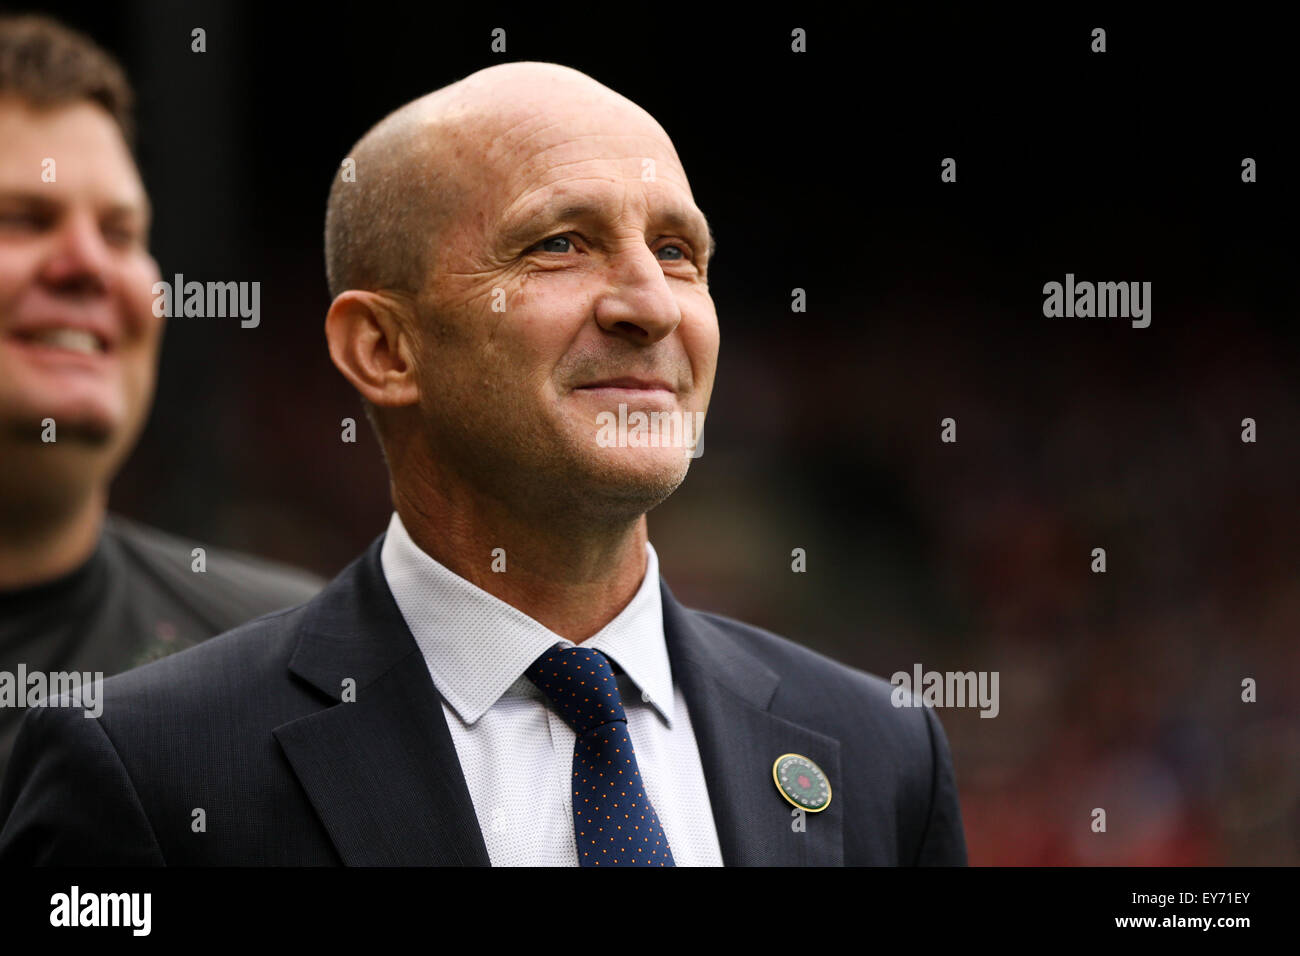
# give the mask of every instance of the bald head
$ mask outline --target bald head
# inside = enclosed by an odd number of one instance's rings
[[[327,276],[331,298],[349,289],[419,292],[435,263],[432,254],[441,229],[456,219],[464,204],[467,179],[457,173],[467,165],[481,165],[492,148],[508,147],[506,134],[558,109],[570,113],[601,109],[617,111],[672,144],[658,123],[641,107],[581,72],[559,64],[523,61],[489,67],[400,107],[371,128],[350,150],[355,176],[335,175],[328,199],[325,232]]]
[[[419,121],[428,96],[398,109],[369,130],[350,150],[351,169],[341,168],[334,178],[327,203],[325,239],[327,277],[331,298],[348,289],[415,291],[426,264],[425,257],[431,236],[453,213],[458,190],[447,166],[435,162],[436,129]]]

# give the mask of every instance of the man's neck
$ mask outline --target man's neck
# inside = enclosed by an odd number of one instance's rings
[[[96,547],[106,512],[107,494],[103,488],[92,488],[76,498],[54,502],[46,500],[27,501],[7,493],[0,502],[0,590],[14,590],[38,585],[55,579],[74,570],[88,559]]]
[[[529,524],[481,500],[456,502],[435,494],[417,500],[394,490],[394,505],[410,537],[418,547],[454,573],[534,619],[558,635],[578,643],[597,633],[627,606],[640,588],[647,569],[646,548],[647,528],[644,514],[623,523],[558,526],[552,520]]]

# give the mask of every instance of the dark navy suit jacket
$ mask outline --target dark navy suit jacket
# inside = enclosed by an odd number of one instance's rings
[[[12,865],[489,865],[489,860],[437,690],[387,586],[380,563],[382,536],[310,603],[254,621],[183,652],[105,681],[99,718],[74,708],[36,707],[25,717],[0,794],[0,863]],[[665,634],[674,680],[680,683],[691,717],[725,865],[859,865],[966,864],[966,850],[948,742],[932,709],[893,707],[890,684],[767,632],[727,618],[683,608],[661,582]],[[831,804],[799,826],[773,781],[772,762],[786,752],[808,756],[824,770],[832,789]],[[340,700],[347,678],[355,680],[355,701]]]

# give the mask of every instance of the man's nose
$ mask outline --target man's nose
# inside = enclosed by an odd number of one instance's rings
[[[53,233],[50,251],[42,266],[41,279],[58,291],[71,294],[91,295],[102,294],[108,290],[112,259],[111,253],[93,216],[87,213],[70,213],[62,219]]]
[[[605,330],[620,335],[638,344],[652,344],[671,334],[682,321],[680,308],[655,252],[647,247],[617,255],[610,260],[609,287],[598,297],[595,309],[596,322]]]

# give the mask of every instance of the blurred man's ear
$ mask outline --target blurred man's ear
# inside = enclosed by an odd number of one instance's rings
[[[413,341],[402,305],[388,296],[360,290],[348,290],[334,299],[325,321],[325,330],[331,359],[340,372],[351,382],[366,402],[378,407],[400,407],[418,403],[419,391],[415,373]]]

